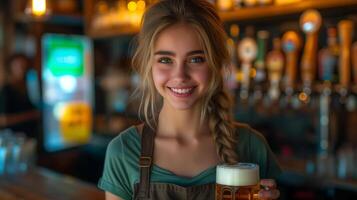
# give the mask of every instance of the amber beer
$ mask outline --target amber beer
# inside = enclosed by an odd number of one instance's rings
[[[216,200],[253,200],[258,199],[258,192],[260,189],[259,166],[255,164],[249,163],[239,163],[235,165],[218,165],[216,171]]]

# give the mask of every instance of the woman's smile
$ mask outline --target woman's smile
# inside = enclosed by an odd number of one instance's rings
[[[179,97],[189,97],[194,91],[195,87],[168,87],[171,92],[172,92],[174,96]]]

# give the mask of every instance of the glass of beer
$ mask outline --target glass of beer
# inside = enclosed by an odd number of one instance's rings
[[[216,192],[215,190],[216,196],[215,200],[254,200],[258,199],[258,193],[260,189],[259,167],[257,164],[247,163],[240,163],[233,165],[218,165],[216,171]]]

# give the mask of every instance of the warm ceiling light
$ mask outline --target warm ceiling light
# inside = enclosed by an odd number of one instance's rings
[[[141,10],[145,10],[146,4],[144,0],[139,0],[137,3],[137,9],[141,11]]]
[[[49,10],[48,8],[47,1],[45,0],[29,0],[28,5],[25,10],[25,13],[33,16],[37,18],[39,18],[44,17],[44,16],[49,14]]]
[[[32,0],[32,11],[33,15],[37,16],[41,16],[45,15],[46,11],[46,0]]]
[[[127,6],[128,10],[131,12],[135,12],[137,9],[137,3],[133,1],[130,1]]]

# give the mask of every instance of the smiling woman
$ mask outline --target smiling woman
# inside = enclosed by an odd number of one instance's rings
[[[216,165],[224,163],[230,165],[239,162],[248,162],[258,164],[260,168],[261,184],[268,186],[269,190],[260,192],[268,199],[276,199],[279,195],[279,191],[275,189],[275,181],[263,178],[276,178],[281,171],[272,152],[262,135],[253,130],[249,126],[236,123],[231,115],[232,103],[223,82],[222,71],[227,66],[229,57],[225,42],[226,36],[219,18],[213,6],[205,0],[162,0],[150,7],[144,14],[141,30],[138,37],[138,47],[133,59],[133,65],[140,75],[142,84],[138,88],[142,95],[140,110],[145,115],[145,123],[130,128],[122,133],[109,144],[107,151],[103,175],[97,186],[106,191],[107,200],[122,199],[153,199],[157,200],[168,199],[206,199],[214,199],[216,173]],[[160,106],[155,106],[157,102],[161,102]]]

